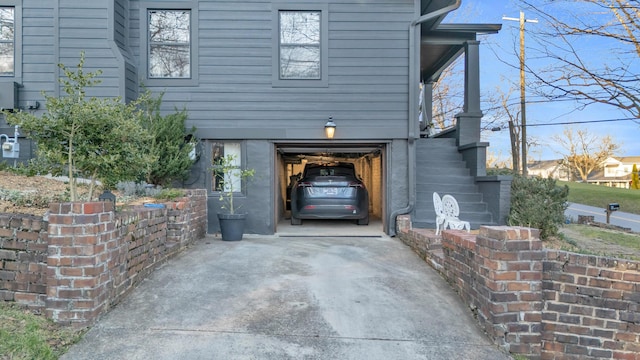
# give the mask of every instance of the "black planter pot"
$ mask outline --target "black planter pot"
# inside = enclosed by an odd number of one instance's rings
[[[222,240],[227,241],[238,241],[242,239],[244,230],[244,226],[246,217],[246,213],[234,214],[219,213],[217,214],[219,221],[221,232]]]

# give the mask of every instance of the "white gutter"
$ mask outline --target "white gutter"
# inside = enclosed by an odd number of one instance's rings
[[[461,4],[461,0],[456,0],[453,4],[421,16],[409,24],[409,100],[408,143],[407,149],[408,157],[408,185],[409,197],[407,205],[403,208],[393,211],[390,216],[389,223],[389,236],[396,236],[396,217],[402,214],[407,214],[411,212],[415,206],[416,190],[416,170],[415,139],[419,137],[419,133],[416,138],[417,123],[417,81],[420,76],[419,70],[420,52],[420,36],[416,35],[417,30],[417,26],[427,21],[448,13],[459,8]]]

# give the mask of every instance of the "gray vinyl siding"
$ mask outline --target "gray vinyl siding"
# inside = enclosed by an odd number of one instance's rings
[[[102,0],[98,1],[68,0],[58,0],[58,48],[59,54],[57,62],[62,63],[74,69],[83,50],[86,56],[85,71],[102,70],[101,84],[97,87],[88,91],[88,96],[111,97],[122,97],[129,101],[137,95],[137,74],[126,46],[126,29],[128,9],[128,0]]]
[[[406,138],[408,110],[408,26],[414,15],[414,2],[389,0],[367,1],[317,1],[328,6],[329,26],[328,37],[329,54],[328,87],[272,87],[272,49],[278,42],[272,38],[272,1],[227,1],[198,1],[198,25],[194,55],[198,57],[197,86],[172,86],[170,79],[157,86],[149,86],[156,92],[165,92],[163,106],[166,111],[186,107],[189,113],[190,123],[198,128],[200,137],[206,138],[279,139],[323,139],[322,126],[331,114],[338,125],[338,131],[342,139],[373,139]],[[131,0],[129,43],[135,56],[139,59],[142,51],[147,51],[144,30],[145,13],[138,1]],[[154,7],[161,8],[163,3],[180,4],[180,2],[145,1],[146,6],[152,2]],[[139,73],[143,78],[146,73],[145,64],[140,64]],[[289,4],[286,0],[275,4]]]
[[[415,17],[413,0],[368,0],[301,2],[280,1],[276,4],[302,3],[327,8],[328,24],[328,44],[328,86],[305,88],[272,86],[272,51],[277,42],[272,35],[273,1],[208,1],[68,0],[22,0],[22,71],[15,78],[21,84],[19,101],[43,100],[41,92],[60,93],[57,79],[61,74],[56,64],[63,63],[72,68],[76,66],[81,50],[86,52],[85,71],[102,70],[100,87],[89,91],[88,95],[106,97],[122,96],[129,101],[137,96],[140,85],[145,84],[146,64],[141,63],[141,52],[146,51],[146,39],[140,17],[146,21],[141,5],[194,7],[196,29],[192,40],[195,83],[184,86],[170,80],[149,88],[158,93],[164,92],[164,108],[168,113],[176,107],[188,109],[191,124],[198,128],[203,138],[233,138],[241,134],[243,139],[322,139],[322,126],[331,115],[338,125],[338,133],[341,139],[385,139],[406,137],[408,110],[408,25]]]
[[[55,92],[57,82],[54,73],[57,68],[55,32],[54,6],[53,1],[23,0],[23,8],[22,19],[17,19],[22,21],[22,76],[15,80],[23,86],[19,90],[19,100],[21,106],[25,106],[25,100],[35,100],[41,102],[41,109],[44,108],[44,98],[41,91],[51,94]]]
[[[127,31],[126,28],[127,26],[126,17],[128,2],[127,0],[114,0],[114,5],[113,38],[116,45],[120,48],[126,48],[126,35]]]
[[[57,79],[64,74],[58,69],[57,64],[62,63],[74,70],[78,62],[82,50],[86,55],[85,71],[100,70],[104,73],[100,76],[101,84],[87,93],[91,96],[108,97],[122,97],[128,101],[138,96],[138,67],[128,47],[128,32],[129,0],[22,0],[22,19],[17,19],[22,25],[21,49],[22,57],[20,74],[16,74],[16,81],[21,84],[19,97],[21,106],[28,100],[38,100],[44,105],[43,91],[52,95],[60,95],[61,88]]]

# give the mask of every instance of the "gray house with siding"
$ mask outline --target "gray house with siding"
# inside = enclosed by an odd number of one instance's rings
[[[39,112],[44,108],[42,92],[60,94],[58,62],[74,67],[82,50],[86,54],[85,70],[103,70],[102,83],[88,95],[135,100],[143,87],[164,95],[163,110],[170,112],[179,107],[188,110],[189,124],[197,128],[200,156],[184,186],[209,189],[209,232],[216,232],[219,205],[211,170],[212,161],[223,154],[237,154],[243,167],[256,169],[257,176],[245,186],[239,198],[248,214],[247,232],[272,235],[287,217],[286,192],[291,180],[309,162],[335,160],[354,162],[370,193],[370,212],[385,232],[394,235],[396,216],[411,213],[414,227],[435,227],[432,192],[454,194],[460,203],[461,215],[473,225],[504,223],[509,203],[509,178],[485,176],[485,151],[488,144],[480,141],[480,110],[479,45],[477,35],[498,32],[499,24],[442,24],[443,19],[461,5],[459,0],[325,0],[307,1],[165,0],[0,0],[1,21],[0,40],[0,108]],[[456,117],[456,127],[436,135],[426,133],[429,117],[431,87],[445,69],[459,56],[465,56],[464,107]],[[21,138],[21,159],[35,156],[30,140]],[[324,128],[330,117],[336,125],[335,137],[326,138]],[[424,95],[424,121],[419,121],[419,95]],[[0,119],[0,133],[12,135],[14,130]]]

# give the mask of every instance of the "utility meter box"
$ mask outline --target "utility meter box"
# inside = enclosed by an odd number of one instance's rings
[[[0,110],[13,110],[18,108],[18,89],[20,85],[13,81],[0,81]]]
[[[12,158],[16,159],[19,158],[19,143],[14,139],[10,138],[2,144],[2,152],[3,158]]]

